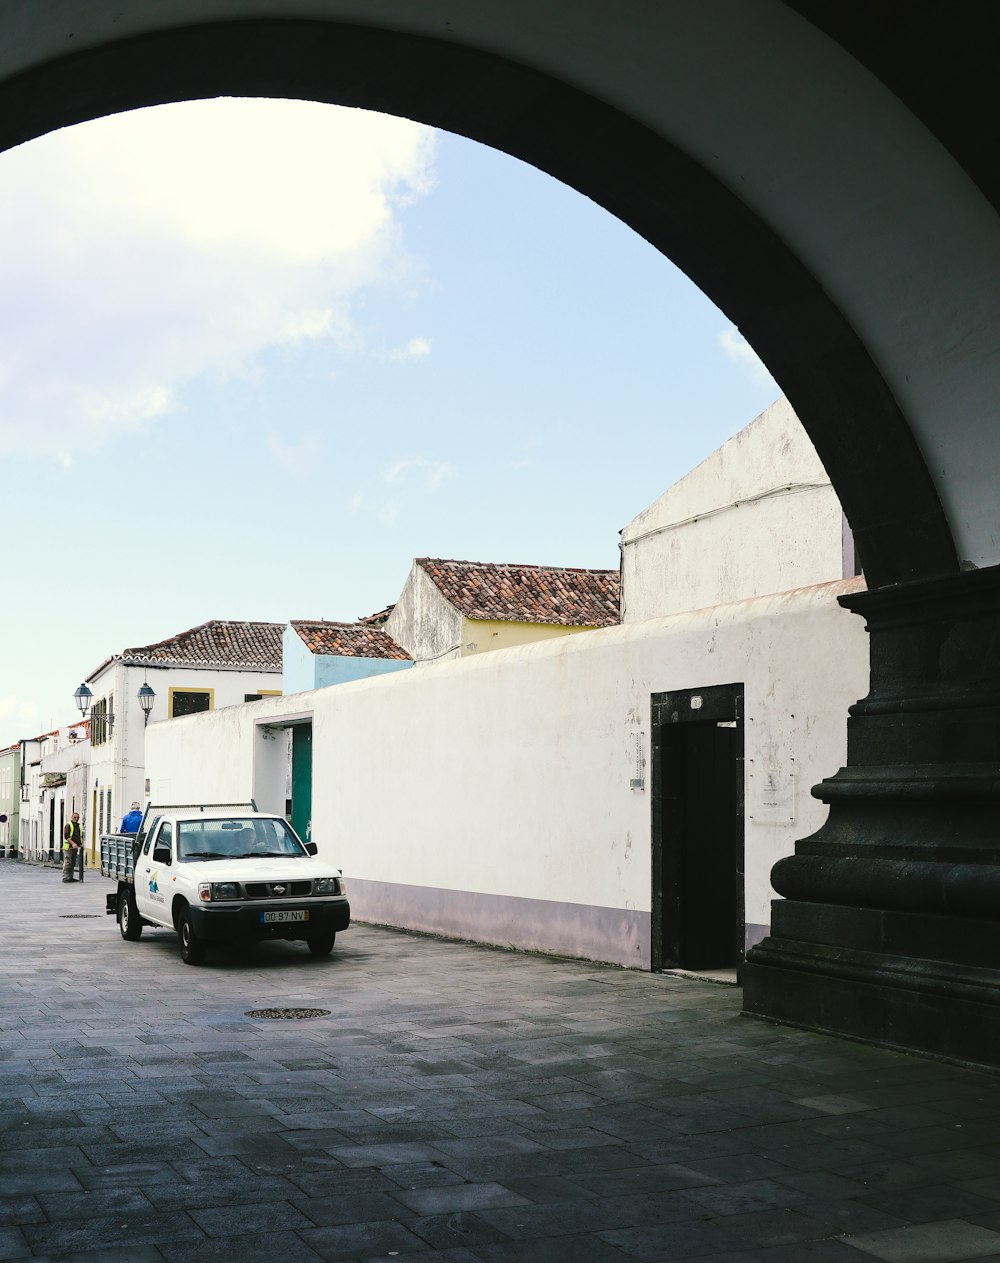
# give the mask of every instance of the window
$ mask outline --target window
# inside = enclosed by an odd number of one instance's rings
[[[171,718],[193,714],[211,710],[214,704],[214,689],[200,689],[172,688],[169,690],[168,713]]]
[[[110,741],[113,729],[114,720],[113,696],[109,699],[101,699],[92,705],[91,714],[91,731],[92,745],[100,745]]]
[[[181,859],[214,858],[236,858],[250,856],[292,857],[301,858],[307,856],[301,844],[282,820],[233,817],[229,818],[210,818],[178,822],[178,854]]]
[[[166,821],[162,826],[156,838],[154,853],[162,848],[166,848],[168,852],[172,850],[172,824]]]
[[[150,851],[154,835],[156,831],[156,827],[159,822],[160,817],[154,815],[148,823],[148,830],[142,850],[143,855],[148,856]]]
[[[251,702],[260,700],[265,697],[278,696],[282,695],[280,690],[258,690],[260,691],[244,694],[244,702]]]

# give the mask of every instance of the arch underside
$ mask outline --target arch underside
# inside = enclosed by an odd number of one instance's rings
[[[763,359],[802,420],[831,478],[852,526],[870,586],[879,586],[951,574],[959,567],[952,528],[914,431],[863,339],[823,285],[775,230],[709,170],[665,136],[584,91],[493,53],[406,32],[318,21],[254,19],[185,26],[138,35],[47,61],[0,83],[0,147],[7,148],[59,127],[110,113],[172,101],[227,95],[307,98],[399,114],[475,139],[520,158],[578,189],[624,221],[670,258],[727,314]]]

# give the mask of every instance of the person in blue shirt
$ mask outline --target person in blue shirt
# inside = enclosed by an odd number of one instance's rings
[[[123,818],[119,832],[122,834],[133,834],[137,833],[142,819],[142,812],[138,802],[132,802],[130,811]]]

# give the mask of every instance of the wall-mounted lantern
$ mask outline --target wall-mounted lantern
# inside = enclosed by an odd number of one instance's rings
[[[137,696],[144,715],[144,728],[148,723],[148,719],[156,697],[154,690],[145,681],[139,688]]]

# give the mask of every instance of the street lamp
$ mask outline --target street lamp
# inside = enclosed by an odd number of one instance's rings
[[[74,693],[74,700],[83,718],[85,718],[92,702],[92,692],[83,682]]]
[[[149,715],[156,697],[154,690],[145,681],[139,689],[137,696],[144,715],[144,728],[148,723]]]

